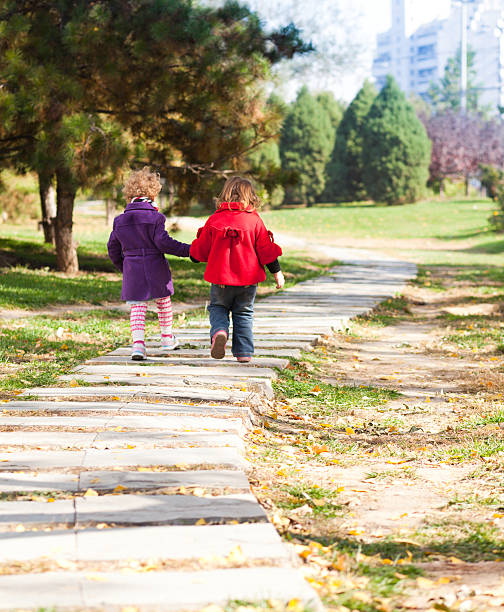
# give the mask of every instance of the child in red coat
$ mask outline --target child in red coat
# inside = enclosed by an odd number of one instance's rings
[[[211,283],[211,300],[208,308],[210,317],[211,357],[218,359],[223,358],[229,333],[229,313],[232,313],[233,327],[232,352],[239,362],[250,362],[254,351],[253,334],[253,307],[258,283],[266,279],[264,265],[273,274],[278,290],[284,286],[284,279],[278,260],[283,251],[273,240],[273,234],[267,230],[256,209],[259,200],[250,181],[239,177],[234,177],[227,180],[218,199],[217,210],[197,232],[197,237],[191,245],[190,254],[192,259],[201,262],[207,262],[204,279]]]

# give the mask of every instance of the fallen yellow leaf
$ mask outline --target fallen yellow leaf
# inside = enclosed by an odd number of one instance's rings
[[[231,563],[238,563],[240,564],[245,562],[246,558],[244,554],[240,545],[238,545],[233,548],[232,548],[227,557],[227,561]]]
[[[84,497],[94,497],[99,495],[98,492],[91,488],[88,488],[84,494]]]
[[[433,587],[435,583],[431,580],[423,577],[417,577],[416,582],[418,587],[428,589],[426,588],[431,588]]]

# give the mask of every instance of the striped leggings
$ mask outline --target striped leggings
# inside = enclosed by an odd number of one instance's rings
[[[145,318],[148,305],[146,301],[141,302],[131,302],[130,322],[133,342],[145,343]],[[172,328],[173,316],[171,300],[170,296],[157,299],[155,301],[157,307],[158,317],[162,338],[172,336]]]

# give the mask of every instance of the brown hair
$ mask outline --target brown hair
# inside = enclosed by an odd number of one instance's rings
[[[159,174],[155,172],[151,172],[149,167],[145,166],[142,170],[134,171],[131,173],[126,181],[123,189],[123,193],[128,202],[137,197],[146,197],[154,201],[162,187]]]
[[[240,202],[243,208],[251,207],[256,208],[260,206],[261,202],[255,191],[251,182],[247,179],[236,176],[227,179],[220,194],[217,199],[217,207],[223,202]]]

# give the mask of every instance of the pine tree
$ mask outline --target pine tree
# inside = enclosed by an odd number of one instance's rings
[[[460,46],[455,56],[448,59],[444,69],[444,74],[438,83],[432,83],[427,93],[433,109],[437,112],[451,110],[460,111],[461,65],[461,51]],[[467,110],[470,112],[477,112],[481,110],[479,101],[480,95],[476,81],[477,74],[475,66],[475,59],[476,53],[469,45],[467,53]]]
[[[128,157],[130,143],[145,142],[145,156],[136,163],[152,162],[178,189],[178,197],[186,205],[205,180],[227,169],[236,169],[249,150],[276,132],[280,121],[262,109],[264,103],[261,85],[268,76],[271,63],[311,49],[300,40],[298,31],[291,25],[266,34],[258,16],[234,1],[219,9],[205,8],[190,0],[44,0],[0,0],[0,164],[38,172],[45,184],[55,176],[57,191],[56,246],[58,270],[75,272],[79,267],[72,236],[73,206],[77,189],[96,181],[100,176],[117,172]]]
[[[327,170],[328,175],[325,196],[328,201],[350,201],[366,199],[366,191],[364,187],[362,175],[363,171],[363,127],[368,113],[377,93],[373,85],[366,80],[362,87],[346,110],[336,132],[335,144]]]
[[[325,170],[332,146],[334,137],[334,131],[332,127],[330,115],[324,107],[311,95],[307,88],[303,87],[291,107],[282,127],[280,143],[280,151],[283,170],[296,174],[297,180],[295,185],[286,190],[286,200],[303,203],[310,206],[316,202],[323,192],[325,184]]]
[[[402,204],[416,201],[423,193],[429,174],[431,144],[424,127],[417,117],[413,108],[399,88],[393,77],[389,75],[386,84],[376,98],[366,118],[363,133],[363,156],[364,166],[363,177],[366,190],[372,199],[389,204]]]

